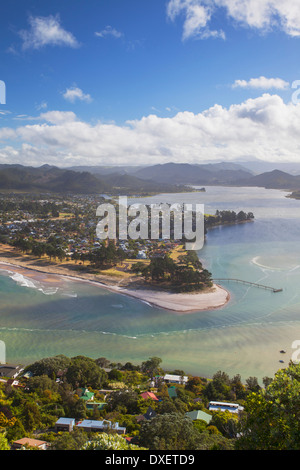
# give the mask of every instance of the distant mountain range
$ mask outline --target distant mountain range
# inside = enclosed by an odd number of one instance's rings
[[[293,175],[277,169],[256,175],[249,169],[244,167],[240,164],[223,162],[214,164],[198,164],[170,163],[147,166],[99,166],[93,167],[81,166],[64,169],[48,165],[44,165],[38,168],[19,165],[0,165],[0,190],[17,190],[21,191],[90,194],[144,194],[164,192],[178,192],[187,190],[188,185],[197,186],[207,186],[211,185],[264,187],[270,189],[282,189],[290,191],[300,191],[300,175]]]
[[[16,164],[14,165],[0,165],[0,190],[39,192],[90,194],[124,194],[128,195],[137,194],[144,194],[164,192],[178,192],[188,189],[181,185],[177,185],[172,183],[164,184],[153,181],[147,181],[128,174],[120,174],[116,172],[103,175],[95,173],[91,167],[89,171],[75,171],[68,169],[61,169],[47,164],[37,168]]]

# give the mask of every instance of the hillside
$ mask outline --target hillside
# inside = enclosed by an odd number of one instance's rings
[[[72,193],[85,194],[99,194],[103,193],[118,194],[123,191],[127,194],[139,194],[163,192],[176,192],[189,189],[173,184],[164,184],[153,181],[145,181],[131,175],[115,173],[106,175],[100,175],[85,171],[81,172],[44,165],[38,168],[19,165],[0,165],[0,190],[40,192]]]
[[[245,180],[242,180],[238,183],[242,186],[253,186],[264,187],[270,189],[281,189],[294,190],[300,188],[300,176],[291,175],[285,172],[278,170],[273,170],[273,171],[260,174],[260,175],[253,176]]]
[[[176,184],[210,185],[232,184],[241,179],[248,179],[253,173],[239,165],[227,163],[213,164],[204,164],[200,165],[196,164],[172,163],[168,163],[166,164],[160,164],[145,168],[141,168],[134,173],[135,176],[142,179],[153,180],[160,182],[167,182],[171,180]]]

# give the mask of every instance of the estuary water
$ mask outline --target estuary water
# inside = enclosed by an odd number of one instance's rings
[[[300,201],[287,198],[285,192],[254,188],[206,187],[206,193],[168,194],[142,199],[132,200],[128,202],[196,202],[205,205],[205,212],[214,214],[216,210],[253,211],[255,218],[253,222],[209,229],[204,247],[199,252],[199,258],[215,278],[236,278],[284,289],[278,293],[232,282],[220,282],[231,294],[231,301],[221,309],[185,314],[179,314],[156,308],[138,300],[123,295],[112,293],[92,284],[52,276],[52,281],[46,280],[41,276],[30,277],[25,274],[17,275],[5,269],[0,270],[0,340],[5,341],[7,362],[27,364],[40,358],[61,354],[70,356],[83,355],[95,358],[106,357],[111,361],[140,363],[152,356],[159,356],[165,369],[182,369],[187,373],[210,377],[220,369],[232,376],[239,373],[244,380],[253,375],[261,381],[264,376],[272,377],[279,368],[286,366],[291,358],[298,359],[296,342],[300,339]]]

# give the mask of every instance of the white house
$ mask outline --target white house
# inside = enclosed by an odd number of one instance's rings
[[[185,384],[188,382],[188,378],[187,376],[183,376],[168,374],[167,373],[164,377],[164,381],[167,383]]]
[[[243,407],[238,404],[232,403],[219,402],[215,401],[211,401],[209,404],[209,411],[228,411],[232,413],[238,413],[244,409]]]

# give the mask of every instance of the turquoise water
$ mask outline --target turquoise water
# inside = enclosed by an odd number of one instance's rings
[[[300,202],[286,198],[284,192],[257,188],[230,188],[208,187],[206,193],[192,193],[184,195],[160,195],[150,201],[187,202],[193,201],[205,204],[205,213],[225,209],[251,211],[255,214],[255,222],[233,226],[221,227],[210,230],[204,248],[199,251],[199,256],[214,277],[238,278],[284,289],[278,293],[234,283],[222,283],[231,293],[231,301],[223,309],[186,314],[178,314],[151,307],[147,304],[123,295],[111,293],[93,285],[57,278],[50,285],[40,277],[21,276],[17,277],[5,270],[0,271],[0,339],[6,343],[7,361],[27,364],[39,358],[60,354],[72,356],[80,354],[96,358],[104,356],[114,361],[139,363],[154,355],[161,357],[165,368],[184,369],[186,373],[208,376],[221,369],[232,375],[239,373],[243,378],[271,376],[283,365],[278,361],[283,359],[287,364],[293,352],[292,343],[300,338]],[[288,351],[284,357],[278,351],[282,349]]]

